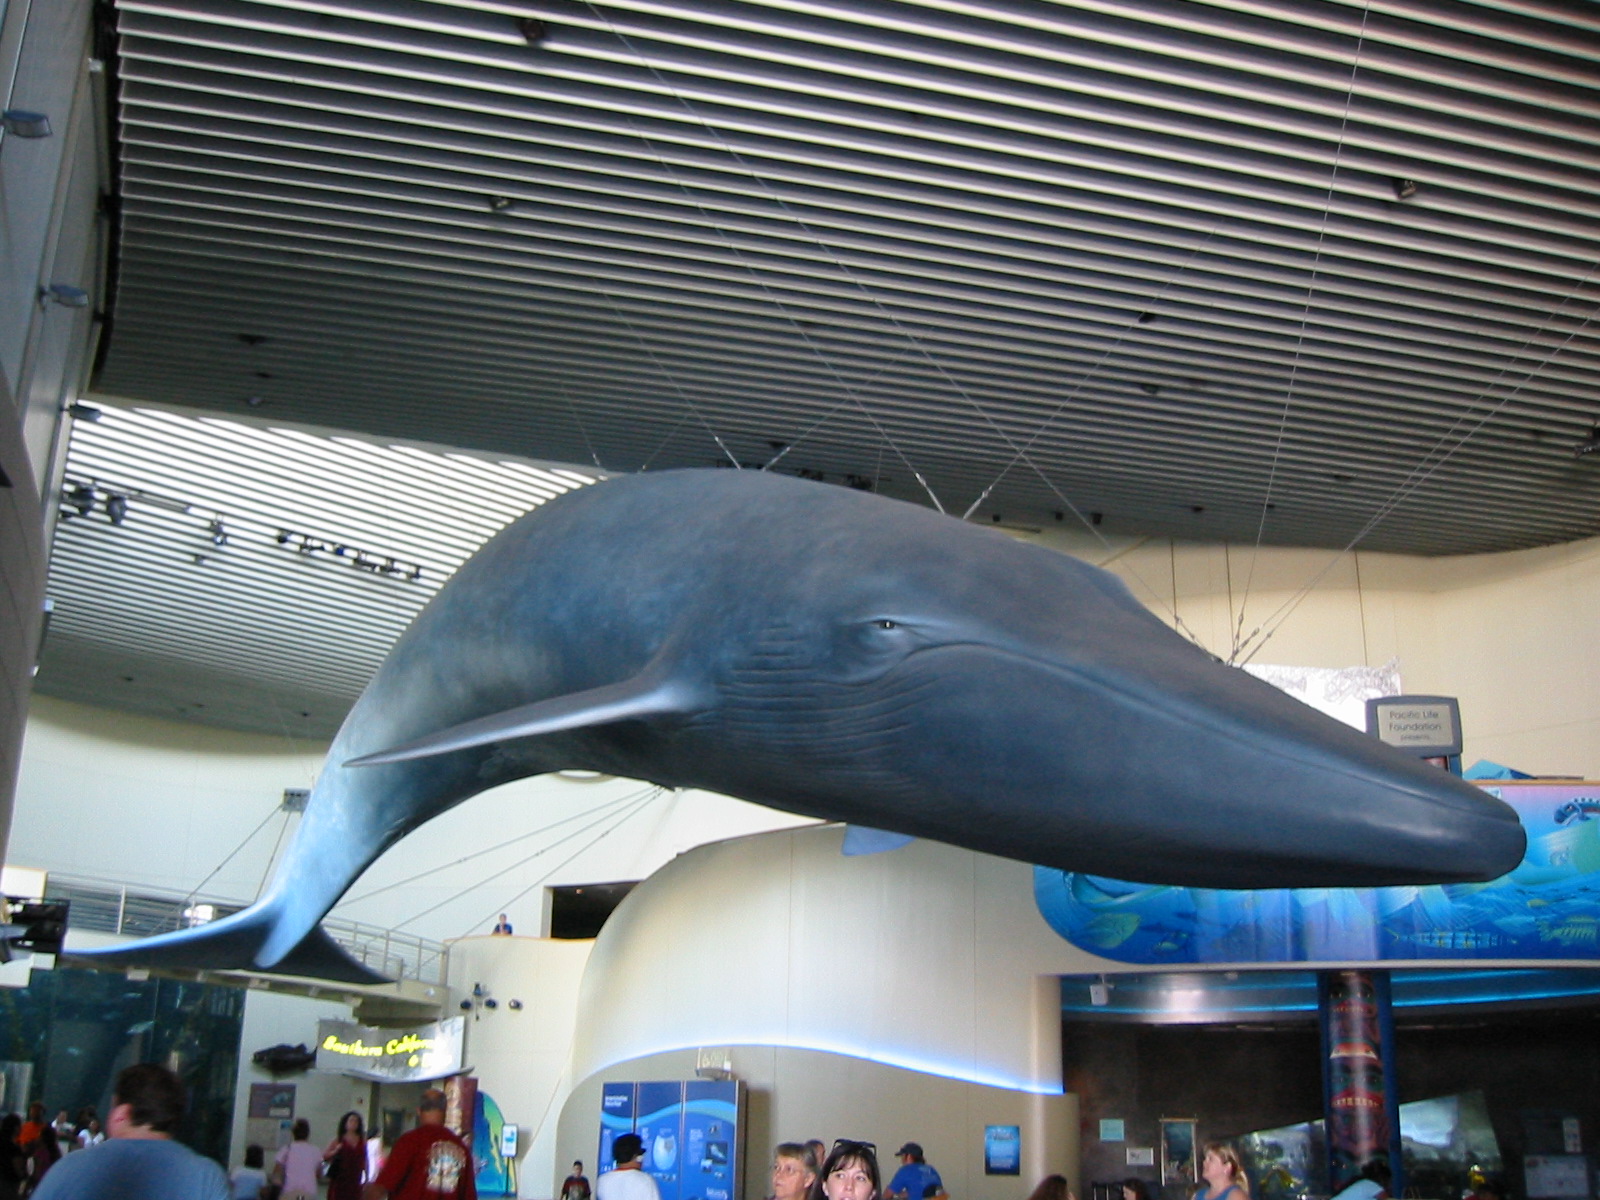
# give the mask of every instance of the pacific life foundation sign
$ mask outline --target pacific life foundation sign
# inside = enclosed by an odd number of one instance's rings
[[[410,1082],[438,1079],[461,1071],[464,1040],[464,1018],[456,1017],[432,1024],[405,1030],[381,1029],[341,1020],[319,1020],[316,1059],[316,1069],[383,1082]]]

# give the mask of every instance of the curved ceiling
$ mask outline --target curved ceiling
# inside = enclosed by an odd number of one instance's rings
[[[739,462],[847,482],[1007,524],[1081,520],[1107,532],[1441,554],[1530,546],[1600,533],[1600,464],[1577,454],[1599,420],[1600,9],[1581,0],[1220,0],[617,0],[117,0],[118,279],[97,387],[102,394],[624,471]]]

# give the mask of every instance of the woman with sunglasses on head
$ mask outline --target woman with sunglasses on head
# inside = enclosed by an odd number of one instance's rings
[[[808,1200],[878,1200],[881,1193],[881,1180],[874,1143],[844,1140],[835,1143],[811,1189]]]

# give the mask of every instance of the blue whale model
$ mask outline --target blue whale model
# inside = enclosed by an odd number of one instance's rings
[[[318,922],[364,869],[403,835],[475,793],[520,777],[572,767],[727,794],[788,811],[942,841],[1026,862],[1130,880],[1226,888],[1375,885],[1492,879],[1518,865],[1525,844],[1513,810],[1471,786],[1353,731],[1189,644],[1139,605],[1114,576],[1070,558],[906,503],[772,474],[707,469],[620,477],[562,496],[507,527],[459,570],[399,640],[337,734],[295,840],[266,894],[250,908],[211,924],[110,950],[100,956],[140,965],[267,969],[355,981],[375,978],[319,931]]]

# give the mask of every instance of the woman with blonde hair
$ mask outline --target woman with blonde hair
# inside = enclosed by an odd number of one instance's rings
[[[1240,1159],[1235,1149],[1226,1142],[1211,1142],[1204,1145],[1201,1173],[1204,1184],[1195,1194],[1195,1200],[1249,1200],[1249,1185]]]

